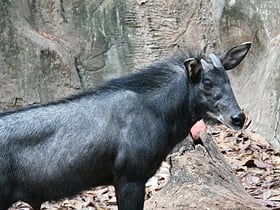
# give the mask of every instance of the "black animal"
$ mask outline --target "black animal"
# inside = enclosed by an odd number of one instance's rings
[[[117,200],[119,210],[142,210],[144,203],[145,183],[157,170],[161,162],[177,143],[185,138],[196,121],[203,119],[207,122],[212,121],[223,123],[235,129],[241,129],[245,118],[234,97],[228,77],[225,71],[233,68],[241,62],[250,48],[251,43],[245,43],[234,47],[219,56],[209,54],[210,60],[202,56],[194,57],[184,53],[180,53],[168,59],[156,62],[134,74],[109,81],[101,87],[67,99],[39,106],[32,107],[0,114],[0,210],[6,209],[19,200],[30,203],[34,209],[39,209],[42,202],[49,200],[56,200],[67,196],[71,196],[95,186],[113,184],[116,190]]]

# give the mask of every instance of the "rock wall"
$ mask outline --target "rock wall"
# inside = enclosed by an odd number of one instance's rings
[[[265,136],[267,140],[275,149],[280,150],[280,75],[279,54],[280,40],[280,19],[278,18],[280,14],[280,1],[266,1],[252,0],[250,1],[233,1],[223,2],[223,10],[222,15],[218,18],[219,22],[220,37],[222,44],[226,46],[240,39],[247,39],[253,41],[253,48],[247,59],[240,68],[231,72],[231,77],[234,89],[237,97],[247,113],[252,117],[252,124],[251,128]]]
[[[0,4],[0,101],[0,110],[28,104],[42,103],[71,94],[81,89],[86,89],[97,85],[108,79],[131,72],[136,68],[142,67],[179,49],[194,48],[199,52],[204,48],[208,52],[221,51],[233,45],[246,41],[254,42],[252,50],[240,67],[230,73],[234,89],[240,103],[252,118],[252,128],[264,135],[272,145],[280,150],[279,99],[280,92],[279,73],[279,21],[280,1],[267,1],[255,0],[246,1],[236,0],[209,0],[205,1],[177,0],[162,1],[158,0],[29,0],[14,1],[2,0]]]

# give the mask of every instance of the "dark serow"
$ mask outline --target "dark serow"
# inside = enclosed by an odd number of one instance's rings
[[[142,210],[144,203],[145,183],[157,170],[161,162],[177,143],[183,140],[188,134],[193,124],[202,118],[207,122],[220,122],[234,129],[241,129],[244,123],[245,116],[238,105],[232,91],[229,79],[225,71],[233,68],[239,64],[246,55],[251,45],[250,43],[244,43],[229,50],[220,56],[210,54],[208,59],[202,56],[196,57],[181,53],[162,61],[156,62],[134,74],[109,81],[103,86],[96,89],[61,101],[0,114],[0,210],[6,209],[19,200],[30,203],[34,209],[39,209],[41,204],[45,201],[55,200],[74,195],[95,186],[114,184],[116,191],[117,201],[119,210]]]

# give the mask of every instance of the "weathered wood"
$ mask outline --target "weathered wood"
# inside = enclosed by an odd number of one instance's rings
[[[183,147],[183,152],[178,153],[174,153],[170,156],[171,170],[171,176],[169,182],[162,190],[158,192],[150,199],[145,202],[145,209],[212,209],[266,209],[255,201],[243,188],[238,179],[213,140],[210,135],[201,132],[201,143],[193,146],[190,145],[189,139],[185,140]]]

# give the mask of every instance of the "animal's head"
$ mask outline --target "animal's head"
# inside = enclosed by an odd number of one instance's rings
[[[217,121],[224,124],[233,129],[240,129],[244,126],[245,116],[237,102],[233,93],[229,79],[226,71],[235,68],[244,58],[248,52],[252,44],[247,42],[233,47],[221,55],[217,56],[213,54],[209,54],[209,60],[205,59],[190,58],[185,61],[185,66],[188,71],[190,82],[193,87],[195,100],[195,107],[197,114],[200,114],[200,117],[209,122]]]

